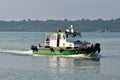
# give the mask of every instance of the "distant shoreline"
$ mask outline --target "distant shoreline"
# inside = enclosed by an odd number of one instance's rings
[[[12,21],[0,21],[0,32],[7,31],[7,32],[9,31],[13,32],[11,31],[24,32],[53,32],[57,30],[57,28],[61,28],[63,30],[67,27],[71,25],[71,24],[75,26],[78,31],[85,32],[107,32],[105,31],[110,32],[120,32],[120,18],[116,18],[118,19],[104,20],[100,19],[94,20],[85,19],[79,20],[66,20],[68,19],[62,20],[48,20],[44,21],[38,20],[34,20],[28,19],[28,20]]]

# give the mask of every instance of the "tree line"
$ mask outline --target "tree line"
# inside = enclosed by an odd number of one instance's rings
[[[57,31],[55,30],[59,28],[62,30],[64,30],[71,25],[74,25],[77,29],[78,31],[85,32],[96,32],[94,31],[101,32],[107,31],[112,32],[120,32],[120,18],[116,18],[118,19],[104,20],[100,19],[94,20],[85,19],[77,20],[67,20],[69,19],[61,20],[44,20],[46,21],[40,20],[35,20],[27,19],[26,21],[26,19],[18,21],[0,21],[0,31],[35,31],[44,32],[49,31],[49,32],[53,31]]]

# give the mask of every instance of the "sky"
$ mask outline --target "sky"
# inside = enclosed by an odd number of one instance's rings
[[[92,19],[92,20],[96,19],[100,19],[100,18],[105,20],[109,19],[113,19],[118,18],[120,17],[120,0],[0,0],[0,20],[4,20],[8,21],[11,20],[21,20],[25,19],[40,20],[46,20],[50,19],[57,20],[62,20],[66,19],[71,20],[79,20],[83,18],[86,19]]]

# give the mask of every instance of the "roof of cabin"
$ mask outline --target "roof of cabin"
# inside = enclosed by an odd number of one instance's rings
[[[46,35],[58,34],[65,34],[65,32],[46,32]]]

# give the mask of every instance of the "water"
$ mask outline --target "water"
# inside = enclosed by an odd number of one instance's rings
[[[46,33],[40,32],[0,32],[0,80],[119,80],[120,76],[120,49],[120,33],[82,33],[83,37],[87,40],[93,43],[100,42],[101,44],[102,49],[101,53],[101,57],[100,61],[99,61],[88,59],[81,58],[76,56],[68,57],[53,56],[33,55],[31,50],[30,49],[31,45],[36,44],[34,45],[38,45],[40,42],[42,46],[43,45],[44,39],[44,34]]]

